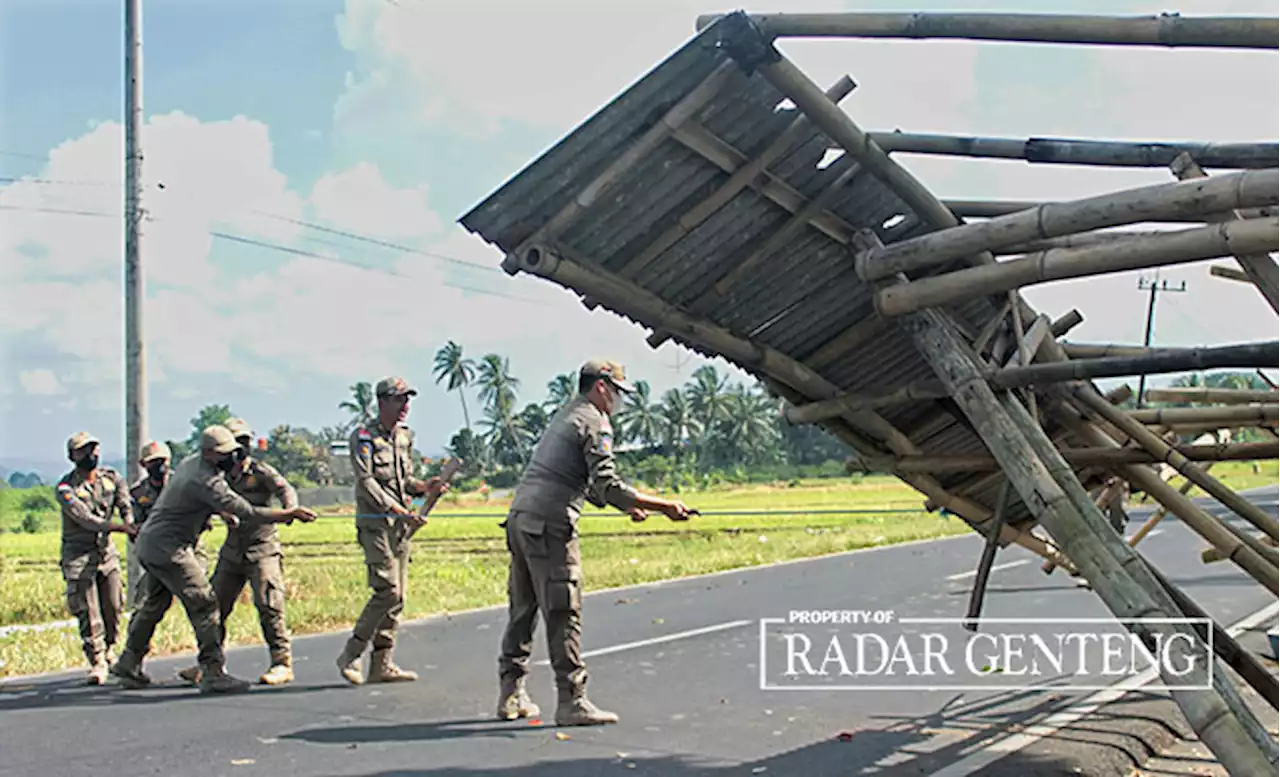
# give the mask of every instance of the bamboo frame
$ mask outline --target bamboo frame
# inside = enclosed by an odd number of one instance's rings
[[[1276,364],[1280,354],[1280,341],[1272,341],[1265,343],[1251,343],[1213,348],[1184,349],[1141,356],[1115,357],[1036,364],[1031,366],[1007,368],[990,374],[988,380],[995,386],[1005,388],[1104,377],[1121,377],[1139,374],[1155,374],[1225,368],[1254,368]]]
[[[1239,265],[1276,313],[1280,313],[1280,275],[1275,260],[1265,253],[1254,253],[1250,254],[1236,253],[1236,258]],[[1169,166],[1174,175],[1181,180],[1189,180],[1202,179],[1208,176],[1192,155],[1184,151],[1176,156]],[[1210,220],[1224,222],[1245,218],[1239,211],[1233,213],[1216,215]]]
[[[1194,216],[1246,208],[1277,205],[1280,201],[1280,170],[1272,168],[1220,175],[1208,179],[1150,185],[1061,203],[1044,203],[984,222],[958,226],[865,252],[856,259],[855,268],[860,278],[870,281],[886,278],[900,272],[911,272],[942,265],[976,251],[996,249],[1029,241],[1057,237],[1109,227],[1115,227],[1174,216]]]
[[[1253,284],[1253,279],[1244,271],[1223,265],[1212,265],[1209,269],[1210,275],[1236,281]]]
[[[789,13],[753,14],[749,18],[764,37],[852,37],[921,39],[938,38],[1070,44],[1267,49],[1277,49],[1277,20],[1267,17],[1182,17],[1175,15],[1128,17],[1085,15],[1014,13],[838,13]],[[721,17],[719,13],[698,16],[694,27],[699,31]]]
[[[1002,200],[948,199],[942,202],[959,217],[966,219],[991,219],[1028,212],[1046,206],[1060,203],[1042,201]],[[1211,213],[1174,213],[1154,218],[1142,218],[1129,223],[1169,224],[1204,223],[1209,222],[1226,211],[1215,211]],[[1280,214],[1280,209],[1273,206],[1254,207],[1236,211],[1247,219],[1272,217]]]
[[[892,317],[923,308],[938,306],[973,296],[997,293],[1051,281],[1155,267],[1171,266],[1238,254],[1253,254],[1280,249],[1280,217],[1236,221],[1091,247],[1052,249],[987,266],[963,269],[881,289],[875,296],[876,310],[883,316]]]
[[[1147,389],[1145,393],[1147,399],[1158,402],[1186,403],[1239,404],[1266,403],[1273,404],[1280,403],[1280,391],[1273,390],[1265,391],[1260,390],[1199,387],[1167,387]]]
[[[863,459],[860,468],[867,472],[945,474],[961,472],[1000,471],[999,463],[991,456],[972,455],[968,456],[905,456],[892,459]],[[1185,445],[1173,446],[1173,451],[1189,461],[1204,462],[1269,460],[1280,458],[1275,442],[1250,442],[1225,445]],[[1076,466],[1100,466],[1110,468],[1125,464],[1165,463],[1164,454],[1137,448],[1060,448],[1064,460]]]
[[[1181,154],[1188,154],[1208,168],[1250,169],[1274,167],[1280,151],[1280,143],[1181,143],[1108,141],[1056,138],[1034,138],[1023,139],[876,131],[870,131],[867,136],[888,153],[907,153],[999,159],[1020,159],[1031,163],[1121,167],[1167,167]]]

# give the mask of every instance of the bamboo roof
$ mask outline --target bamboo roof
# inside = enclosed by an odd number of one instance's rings
[[[846,153],[832,160],[828,152],[837,142],[806,120],[772,83],[730,52],[746,16],[738,12],[705,24],[695,36],[461,218],[461,224],[506,253],[504,270],[535,274],[575,292],[589,307],[601,306],[652,331],[649,341],[655,348],[669,338],[705,356],[720,356],[755,376],[793,405],[851,395],[883,396],[897,392],[908,400],[819,421],[868,461],[891,460],[907,454],[928,457],[986,456],[987,448],[946,392],[913,391],[936,377],[899,323],[876,312],[876,286],[860,278],[853,259],[870,234],[886,247],[936,230],[928,215],[912,208],[884,179]],[[991,514],[1004,479],[997,471],[903,475],[903,479],[929,497],[928,508],[946,507],[979,528]],[[1017,359],[1016,338],[1005,337],[1008,294],[1002,293],[940,304],[966,341],[983,340]],[[1025,529],[1035,520],[1016,495],[1004,520]],[[914,279],[970,267],[966,257],[907,274]],[[1103,470],[1082,466],[1076,472],[1088,490],[1108,477]],[[1179,149],[1144,147],[1144,157],[1165,164]],[[1086,447],[1050,421],[1045,424],[1049,438]],[[1038,313],[1019,298],[1023,327],[1031,327]],[[847,79],[827,91],[836,102],[855,86]],[[1244,166],[1260,167],[1258,149],[1250,147]]]

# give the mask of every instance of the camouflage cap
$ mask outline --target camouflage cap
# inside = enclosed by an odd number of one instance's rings
[[[231,418],[223,424],[237,439],[248,437],[252,439],[252,429],[244,419],[238,418]]]
[[[95,437],[86,431],[82,431],[74,434],[67,440],[67,450],[68,456],[76,451],[92,444],[99,444],[100,441]]]
[[[375,392],[377,397],[413,396],[417,395],[417,391],[408,385],[402,377],[396,376],[387,377],[378,382]]]
[[[212,425],[203,430],[201,436],[201,446],[202,450],[220,453],[230,453],[240,447],[232,432],[223,425]]]
[[[157,460],[171,460],[171,452],[169,447],[165,443],[157,441],[151,441],[142,447],[139,457],[139,461],[144,464],[150,461]]]
[[[633,385],[627,381],[623,365],[613,361],[598,359],[594,359],[585,363],[580,369],[580,377],[603,377],[620,390],[629,393],[635,390]]]

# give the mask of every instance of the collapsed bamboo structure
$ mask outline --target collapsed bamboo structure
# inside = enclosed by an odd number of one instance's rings
[[[857,466],[891,472],[921,493],[927,510],[946,510],[986,538],[966,624],[979,624],[983,587],[999,549],[1014,543],[1081,578],[1118,618],[1203,616],[1203,610],[1110,521],[1126,488],[1139,489],[1205,540],[1213,551],[1273,595],[1280,589],[1275,520],[1208,470],[1218,462],[1277,458],[1276,440],[1207,444],[1185,440],[1186,433],[1277,425],[1275,393],[1246,398],[1204,393],[1211,407],[1126,409],[1131,389],[1101,394],[1093,380],[1219,368],[1275,368],[1280,361],[1277,341],[1183,349],[1061,342],[1084,317],[1075,309],[1055,319],[1032,308],[1018,292],[1030,284],[1230,257],[1274,310],[1279,196],[1276,144],[1191,142],[1141,144],[1081,139],[1016,139],[865,132],[838,103],[855,88],[847,76],[824,91],[777,49],[775,40],[787,36],[931,38],[1277,50],[1276,18],[1098,17],[1025,14],[804,14],[752,16],[739,12],[698,19],[699,34],[460,219],[463,225],[503,251],[505,272],[539,277],[648,329],[651,347],[670,341],[751,372],[781,401],[787,422],[819,425],[855,451]],[[893,157],[900,152],[1108,167],[1167,167],[1172,181],[1063,202],[942,201]],[[1276,688],[1223,629],[1146,623],[1127,626],[1144,641],[1180,636],[1197,645],[1212,637],[1218,662],[1196,670],[1201,689],[1172,693],[1191,726],[1233,774],[1275,773],[1278,748],[1229,680],[1228,666],[1271,700]],[[1194,483],[1252,526],[1246,531],[1187,496]],[[1157,465],[1188,478],[1181,490],[1166,482]],[[1179,229],[1143,229],[1155,223],[1181,223]]]

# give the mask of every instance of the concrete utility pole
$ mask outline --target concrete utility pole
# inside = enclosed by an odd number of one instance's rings
[[[125,0],[125,180],[125,263],[124,282],[125,304],[126,408],[126,465],[130,482],[141,476],[138,458],[147,435],[146,422],[147,401],[143,317],[145,292],[140,244],[142,235],[142,151],[140,139],[142,127],[142,72],[141,0]]]
[[[1186,284],[1184,280],[1178,287],[1170,286],[1167,279],[1163,280],[1153,281],[1147,284],[1144,278],[1140,278],[1138,284],[1138,290],[1149,290],[1150,294],[1146,322],[1146,326],[1143,347],[1150,347],[1153,331],[1154,315],[1158,292],[1186,292]],[[1142,409],[1145,405],[1145,391],[1146,375],[1142,374],[1139,379],[1139,386],[1136,401],[1137,408]]]

